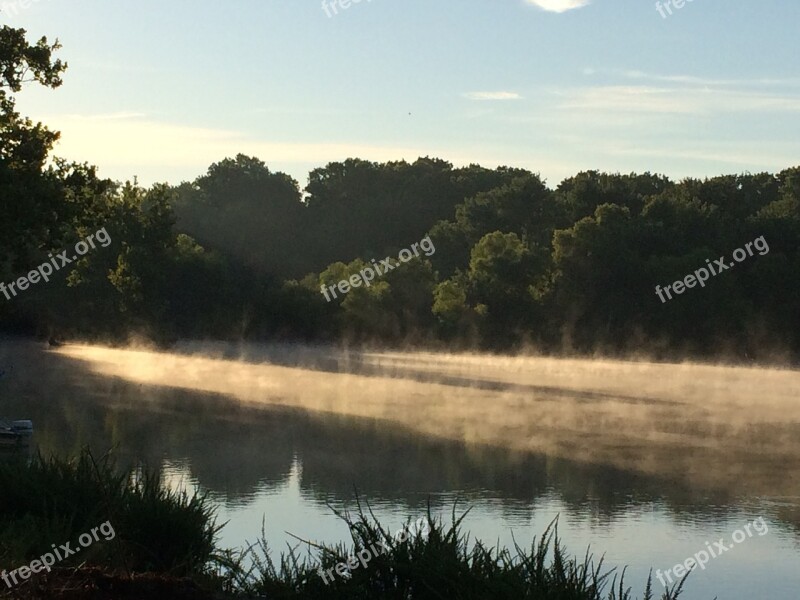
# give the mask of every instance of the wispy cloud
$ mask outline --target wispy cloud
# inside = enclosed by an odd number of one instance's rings
[[[586,76],[604,76],[615,79],[629,79],[664,83],[669,84],[683,84],[696,86],[721,87],[737,86],[742,87],[757,87],[761,86],[782,87],[800,87],[800,78],[792,77],[732,79],[707,78],[694,75],[680,74],[664,74],[652,73],[636,70],[629,70],[613,68],[599,68],[592,66],[586,66],[581,73]]]
[[[676,144],[667,144],[651,145],[643,143],[612,142],[603,146],[604,151],[621,156],[648,157],[673,160],[679,159],[689,162],[699,161],[709,164],[728,165],[733,168],[756,167],[768,170],[779,170],[794,164],[790,157],[796,150],[796,143],[776,142],[772,140],[743,140],[735,142],[725,141],[699,141],[695,140]]]
[[[712,88],[704,84],[694,86],[688,85],[677,87],[633,86],[614,85],[556,90],[552,92],[563,99],[559,108],[567,110],[599,111],[617,113],[630,113],[714,115],[722,113],[749,112],[800,112],[800,95],[772,93],[742,89],[730,89]]]
[[[83,115],[75,114],[67,115],[67,117],[75,120],[94,121],[123,120],[128,120],[132,119],[143,118],[147,116],[145,113],[133,112],[117,112],[113,113],[105,113],[89,115]]]
[[[591,0],[526,0],[527,3],[538,7],[546,11],[560,13],[583,7],[589,4]]]
[[[470,92],[463,94],[464,97],[473,100],[478,100],[482,101],[489,100],[515,100],[523,98],[518,93],[505,91],[497,91],[493,92]]]

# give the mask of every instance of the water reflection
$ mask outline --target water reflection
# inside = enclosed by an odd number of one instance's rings
[[[99,454],[113,447],[121,465],[145,463],[162,467],[169,484],[200,486],[219,504],[221,520],[230,520],[222,543],[233,546],[255,538],[265,516],[269,538],[280,548],[287,531],[318,540],[339,541],[347,533],[333,520],[327,505],[352,507],[355,489],[394,527],[407,516],[420,517],[430,500],[436,510],[447,513],[456,499],[475,509],[468,522],[471,533],[487,541],[511,544],[511,527],[525,544],[559,513],[567,545],[580,551],[588,545],[607,553],[609,564],[632,564],[632,581],[642,582],[651,566],[665,569],[697,551],[707,539],[718,539],[760,515],[770,522],[771,532],[694,578],[687,599],[768,597],[794,600],[800,579],[795,566],[800,552],[800,435],[797,403],[788,403],[797,373],[743,370],[719,371],[709,367],[679,367],[579,361],[504,362],[468,357],[444,360],[431,355],[358,354],[290,348],[218,348],[219,359],[68,347],[55,353],[33,342],[0,341],[0,369],[14,365],[0,381],[0,415],[35,421],[34,443],[45,453],[76,454],[86,445]]]
[[[14,377],[5,377],[0,386],[0,414],[35,420],[35,443],[45,452],[75,454],[85,445],[101,452],[113,447],[123,463],[143,462],[159,466],[167,462],[190,465],[192,478],[232,506],[250,501],[266,486],[286,483],[297,459],[302,462],[301,490],[321,505],[330,502],[340,505],[352,500],[354,488],[372,501],[404,504],[412,514],[423,510],[426,499],[456,491],[493,499],[501,510],[532,513],[541,499],[555,493],[574,515],[594,513],[601,522],[612,520],[635,506],[662,505],[680,521],[714,521],[749,496],[745,490],[761,472],[723,487],[712,472],[707,487],[687,478],[667,478],[600,462],[588,463],[491,444],[477,444],[426,435],[411,426],[377,420],[270,405],[256,406],[237,402],[222,394],[131,382],[88,369],[86,363],[29,342],[5,342],[0,353],[0,366],[14,364]],[[795,494],[778,494],[758,496],[768,501],[774,517],[800,531],[800,502]],[[787,476],[784,464],[784,490],[797,489],[798,481]],[[763,470],[771,477],[777,466],[766,461]],[[661,456],[662,463],[674,459]]]

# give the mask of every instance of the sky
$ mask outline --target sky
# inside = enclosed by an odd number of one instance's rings
[[[309,170],[351,157],[379,162],[432,156],[460,165],[515,166],[541,174],[550,187],[583,170],[662,173],[676,179],[748,172],[777,171],[800,164],[800,2],[796,0],[705,0],[658,2],[647,0],[360,0],[238,0],[226,2],[203,0],[80,0],[0,0],[0,23],[27,29],[31,39],[45,35],[64,44],[57,56],[70,64],[61,87],[55,90],[30,85],[17,96],[19,111],[63,133],[55,154],[71,160],[99,165],[102,176],[122,181],[181,183],[204,174],[212,163],[242,153],[262,158],[273,171],[285,171],[305,187]]]

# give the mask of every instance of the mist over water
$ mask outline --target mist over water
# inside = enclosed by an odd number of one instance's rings
[[[252,406],[283,406],[321,413],[376,419],[406,427],[423,434],[454,441],[483,444],[630,469],[645,474],[657,475],[728,491],[800,496],[800,481],[785,474],[800,471],[800,374],[796,371],[681,364],[663,364],[525,357],[343,352],[297,347],[275,359],[266,348],[259,357],[258,348],[242,349],[237,361],[197,346],[184,348],[185,355],[70,345],[61,354],[83,361],[91,371],[140,384],[166,386],[226,395]]]
[[[325,504],[353,507],[354,487],[391,526],[424,513],[427,501],[447,518],[457,497],[463,509],[474,506],[465,528],[488,543],[526,544],[560,514],[560,531],[571,550],[581,555],[588,544],[611,565],[631,565],[629,584],[638,589],[650,568],[665,570],[759,516],[770,524],[770,535],[753,538],[690,578],[686,598],[747,597],[795,598],[800,580],[795,568],[800,551],[800,373],[791,370],[683,364],[421,353],[359,352],[297,346],[182,344],[171,352],[70,345],[53,352],[28,342],[3,342],[0,368],[13,365],[12,375],[0,380],[0,415],[35,419],[37,444],[45,451],[72,452],[87,444],[100,453],[113,446],[121,459],[162,465],[171,484],[194,486],[210,492],[228,524],[222,538],[231,547],[256,538],[263,519],[274,550],[293,540],[286,532],[319,541],[343,540],[346,533]]]

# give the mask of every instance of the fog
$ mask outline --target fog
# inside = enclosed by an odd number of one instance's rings
[[[57,352],[82,362],[89,371],[139,384],[172,387],[225,395],[251,407],[295,407],[317,414],[333,414],[365,418],[387,425],[400,425],[432,437],[611,466],[736,495],[800,496],[800,400],[800,373],[793,370],[688,364],[658,364],[645,362],[415,353],[358,352],[296,346],[243,346],[234,348],[221,344],[183,344],[169,352],[69,344]]]

